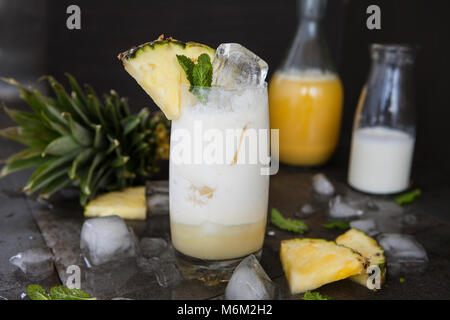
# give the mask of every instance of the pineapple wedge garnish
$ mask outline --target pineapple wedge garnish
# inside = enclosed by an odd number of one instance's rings
[[[386,261],[383,250],[374,239],[370,237],[363,232],[355,229],[351,229],[336,239],[336,243],[352,249],[358,252],[368,260],[369,266],[372,265],[378,266],[380,270],[380,285],[384,284],[386,272]],[[351,277],[350,279],[371,289],[376,289],[373,284],[369,285],[367,281],[370,275],[364,271],[363,273]]]
[[[126,70],[150,96],[153,100],[163,112],[169,120],[177,119],[180,115],[180,84],[189,84],[184,71],[178,62],[176,55],[184,55],[190,58],[195,62],[200,55],[205,53],[210,56],[211,62],[214,58],[215,50],[205,45],[192,42],[185,43],[171,38],[164,39],[162,34],[157,40],[134,47],[127,51],[120,54],[118,57],[122,62]]]
[[[146,220],[146,207],[145,186],[139,186],[137,187],[130,187],[120,191],[111,192],[101,195],[89,202],[85,208],[84,215],[87,217],[100,217],[113,215],[117,215],[124,219],[137,220]]]
[[[280,253],[282,265],[292,294],[300,293],[315,289],[323,285],[349,277],[363,273],[367,262],[365,258],[358,253],[346,247],[338,245],[334,242],[321,239],[294,239],[282,241]]]

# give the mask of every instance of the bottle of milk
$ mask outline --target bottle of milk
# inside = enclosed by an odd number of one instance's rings
[[[375,44],[371,46],[372,65],[368,80],[362,91],[355,116],[349,167],[348,181],[351,186],[361,191],[373,194],[390,194],[400,192],[407,189],[409,185],[415,139],[415,126],[413,79],[414,49],[404,45],[385,45]]]

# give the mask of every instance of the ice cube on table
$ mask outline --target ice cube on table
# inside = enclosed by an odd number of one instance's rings
[[[316,211],[312,205],[310,204],[305,204],[301,207],[300,211],[296,211],[294,214],[295,217],[300,219],[309,217],[314,214],[315,210]]]
[[[368,199],[366,203],[366,205],[367,209],[368,209],[372,211],[378,211],[379,209],[379,208],[375,201],[371,199]]]
[[[223,43],[216,50],[216,54],[212,64],[213,66],[213,76],[212,85],[233,89],[244,86],[263,86],[268,70],[268,64],[263,60],[240,44],[232,43]]]
[[[306,218],[313,215],[314,212],[316,212],[316,208],[315,210],[314,207],[308,203],[306,204],[304,204],[301,209],[299,214],[297,214],[297,217],[300,218]]]
[[[317,174],[312,177],[312,184],[313,188],[316,193],[328,196],[332,196],[334,194],[335,190],[333,185],[325,175],[321,173]]]
[[[107,216],[105,217],[94,218],[85,221],[82,227],[80,243],[80,247],[89,263],[96,266],[111,261],[129,257],[135,256],[137,252],[136,239],[132,230],[127,227],[123,219],[118,216]]]
[[[176,256],[176,252],[172,244],[170,243],[169,242],[166,249],[162,251],[159,255],[159,259],[160,259],[165,262],[176,262],[177,260]]]
[[[341,196],[337,196],[335,197],[329,201],[329,215],[334,218],[345,219],[360,216],[365,212],[356,206],[349,202],[346,202]]]
[[[240,262],[234,271],[225,291],[225,299],[230,300],[266,300],[275,298],[276,287],[264,270],[254,255],[250,255]]]
[[[147,258],[155,257],[160,255],[163,251],[167,249],[168,245],[166,241],[164,239],[160,238],[153,238],[145,237],[140,240],[140,251],[141,255]]]
[[[410,235],[391,233],[386,233],[378,236],[377,240],[379,244],[384,250],[388,267],[388,272],[395,275],[401,273],[419,273],[425,270],[429,261],[427,254],[424,248],[414,237]]]
[[[355,220],[350,222],[350,227],[361,231],[372,237],[375,236],[380,233],[377,229],[376,223],[375,220],[371,219],[362,219],[358,220]]]
[[[407,214],[402,217],[402,222],[404,226],[415,226],[417,224],[418,220],[416,216],[412,214]]]
[[[174,262],[170,262],[156,257],[148,258],[142,257],[137,258],[137,264],[140,269],[144,272],[148,274],[153,274],[156,279],[158,284],[162,287],[167,287],[174,286],[184,279],[183,278],[181,273],[176,266]]]
[[[182,274],[174,263],[161,261],[161,262],[156,268],[154,272],[157,282],[160,286],[165,288],[169,287],[174,286],[183,280]]]
[[[137,258],[137,266],[144,272],[149,274],[153,274],[155,272],[162,262],[161,261],[158,257],[154,257],[148,258],[141,256]]]
[[[52,275],[53,271],[54,271],[53,256],[50,251],[46,248],[32,248],[19,253],[9,259],[10,263],[18,267],[21,271],[25,273],[26,277],[34,281],[39,281],[47,278]]]
[[[146,186],[147,194],[147,205],[148,211],[150,215],[165,214],[169,213],[169,191],[168,180],[159,180],[155,181],[151,181],[147,182]]]

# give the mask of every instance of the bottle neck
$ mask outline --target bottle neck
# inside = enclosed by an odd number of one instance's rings
[[[335,71],[328,49],[323,33],[322,22],[320,18],[316,17],[302,16],[299,23],[294,40],[291,46],[286,59],[281,69],[286,72],[291,70],[302,71],[307,71],[311,70],[334,73]]]
[[[311,18],[303,17],[301,19],[297,29],[296,36],[296,37],[305,41],[310,40],[314,40],[315,38],[319,38],[321,35],[322,29],[322,25],[320,20]]]
[[[393,48],[384,46],[379,48],[372,48],[372,65],[366,85],[363,110],[361,112],[359,123],[360,126],[383,126],[398,129],[409,133],[414,136],[415,132],[414,91],[413,84],[414,62],[414,55],[411,51],[407,51],[402,48]]]
[[[412,80],[413,76],[415,55],[413,50],[407,46],[385,45],[373,45],[371,50],[372,62],[371,70],[369,76],[369,83],[380,82],[386,82],[393,87],[401,86],[408,86]]]

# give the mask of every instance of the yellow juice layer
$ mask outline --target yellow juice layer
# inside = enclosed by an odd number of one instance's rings
[[[343,90],[341,82],[336,75],[330,74],[304,72],[293,74],[276,73],[270,81],[269,90],[270,124],[272,129],[279,129],[280,145],[280,161],[287,164],[296,165],[313,166],[322,164],[328,160],[337,146],[341,121],[343,98]]]
[[[191,225],[179,223],[171,221],[171,232],[172,242],[175,248],[180,252],[188,256],[200,259],[209,260],[224,260],[238,258],[258,251],[262,248],[265,232],[266,224],[266,220],[253,223],[229,226],[209,223],[199,225]]]

